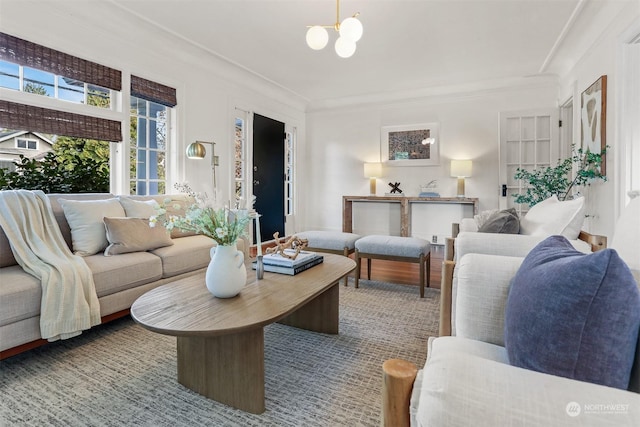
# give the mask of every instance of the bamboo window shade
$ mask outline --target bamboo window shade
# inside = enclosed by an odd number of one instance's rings
[[[176,93],[176,89],[133,75],[131,77],[131,95],[149,101],[170,107],[175,107],[177,104]]]
[[[95,117],[49,109],[0,100],[0,126],[10,129],[26,130],[82,138],[118,142],[122,142],[121,122]]]
[[[118,91],[122,90],[122,78],[121,71],[89,61],[4,33],[0,32],[0,59],[24,66],[48,72],[53,74]],[[0,126],[11,129],[25,130],[83,138],[118,142],[122,141],[121,122],[102,118],[67,112],[0,100]]]
[[[5,33],[0,32],[0,59],[15,63],[20,65],[45,71],[61,76],[78,80],[87,83],[118,91],[122,90],[122,80],[121,71],[67,54]]]

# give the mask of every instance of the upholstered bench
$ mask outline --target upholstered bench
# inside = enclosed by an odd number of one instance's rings
[[[356,264],[355,287],[358,288],[359,283],[362,257],[367,259],[367,278],[371,280],[371,259],[378,259],[418,263],[420,268],[420,298],[424,297],[425,279],[428,288],[430,284],[430,243],[426,240],[419,238],[377,235],[369,235],[358,239],[355,243],[355,256]]]
[[[332,253],[347,256],[355,252],[355,242],[362,236],[352,233],[325,231],[305,231],[307,232],[296,233],[297,237],[308,240],[308,250],[319,252]],[[348,277],[345,277],[345,287],[348,283]]]

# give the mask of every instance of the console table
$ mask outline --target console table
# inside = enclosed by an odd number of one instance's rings
[[[451,204],[472,205],[474,214],[478,214],[478,198],[446,197],[415,197],[393,196],[343,196],[343,232],[353,232],[353,202],[392,203],[400,203],[401,232],[401,236],[406,237],[411,236],[410,223],[411,225],[411,203]]]

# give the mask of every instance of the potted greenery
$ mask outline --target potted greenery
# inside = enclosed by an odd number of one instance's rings
[[[606,175],[601,174],[601,167],[603,156],[606,152],[606,148],[599,153],[593,153],[588,150],[583,152],[582,148],[576,149],[573,143],[571,157],[559,161],[557,166],[537,169],[530,171],[520,168],[516,169],[515,179],[524,181],[526,185],[526,190],[524,194],[514,194],[515,203],[527,204],[531,207],[555,194],[560,201],[572,198],[572,190],[578,187],[588,185],[595,180],[607,181]]]

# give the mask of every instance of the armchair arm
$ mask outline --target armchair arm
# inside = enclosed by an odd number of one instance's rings
[[[452,308],[453,286],[453,279],[455,263],[449,260],[445,260],[442,264],[440,298],[440,310],[439,333],[440,336],[448,336],[452,335]]]
[[[410,416],[409,409],[413,385],[418,371],[417,366],[413,363],[399,359],[391,359],[384,362],[382,367],[383,371],[382,408],[382,427],[409,427],[410,423]]]

